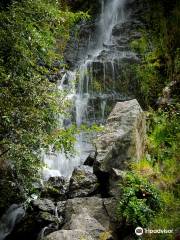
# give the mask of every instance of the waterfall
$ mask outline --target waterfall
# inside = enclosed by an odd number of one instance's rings
[[[99,27],[100,32],[99,37],[100,46],[102,49],[102,44],[105,43],[110,44],[111,42],[111,36],[113,27],[117,24],[117,23],[125,21],[125,14],[124,12],[125,0],[115,0],[107,1],[107,3],[105,6],[104,0],[101,1],[102,8],[101,17],[100,16]]]
[[[100,17],[98,22],[97,33],[96,45],[93,44],[91,48],[88,51],[78,69],[74,70],[79,72],[79,83],[76,95],[76,99],[75,103],[76,109],[76,122],[79,127],[83,122],[87,122],[88,104],[90,98],[92,97],[93,93],[88,91],[90,87],[93,83],[94,77],[93,73],[94,69],[93,65],[96,61],[102,52],[106,48],[103,46],[108,46],[112,44],[112,39],[111,39],[113,27],[118,23],[123,23],[125,20],[125,15],[124,11],[125,5],[125,0],[113,0],[109,1],[101,0],[101,12]],[[114,84],[115,78],[115,74],[114,59],[112,58],[110,62],[112,71],[111,76]],[[104,78],[103,81],[105,86],[106,74],[106,61],[102,61]]]
[[[0,220],[0,240],[4,240],[12,231],[13,230],[15,225],[19,223],[25,215],[25,211],[22,206],[20,206],[16,204],[12,204],[7,211],[2,217]]]
[[[127,15],[125,12],[125,6],[126,0],[101,0],[101,13],[98,20],[96,32],[88,44],[86,53],[80,62],[78,67],[72,71],[68,71],[61,80],[59,88],[64,89],[70,88],[70,92],[69,96],[73,99],[75,112],[74,114],[74,118],[78,127],[84,123],[100,122],[103,123],[105,118],[106,108],[109,100],[113,101],[122,99],[123,93],[116,93],[115,88],[117,63],[121,57],[122,58],[128,54],[126,51],[118,52],[116,48],[114,50],[114,45],[112,34],[113,29],[117,24],[121,24],[126,21]],[[87,139],[88,138],[86,134],[81,133],[81,134],[77,136],[77,140],[75,147],[76,153],[74,157],[67,157],[64,153],[52,152],[44,155],[44,161],[48,166],[44,172],[46,180],[51,176],[61,175],[69,177],[75,167],[83,163],[88,155],[92,148],[91,145]],[[78,85],[74,90],[72,82],[76,79],[78,80]],[[102,75],[100,80],[98,77]]]

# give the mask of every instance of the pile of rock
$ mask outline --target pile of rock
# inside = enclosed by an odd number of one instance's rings
[[[117,185],[126,173],[129,164],[133,161],[138,161],[142,156],[144,151],[145,133],[145,118],[142,110],[136,99],[123,102],[118,102],[107,120],[107,124],[96,140],[96,152],[87,158],[84,165],[75,168],[69,180],[61,177],[54,177],[49,179],[42,190],[41,199],[33,200],[26,212],[26,216],[13,233],[9,236],[8,240],[23,239],[29,240],[36,239],[38,235],[40,240],[71,240],[84,239],[88,240],[111,239],[118,239],[116,234],[119,224],[116,219],[116,202],[120,195]]]

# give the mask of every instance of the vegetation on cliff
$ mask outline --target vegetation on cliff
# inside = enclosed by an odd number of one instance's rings
[[[63,131],[58,125],[58,116],[65,113],[69,104],[65,98],[65,93],[58,91],[57,87],[55,82],[49,80],[51,75],[55,75],[63,66],[62,56],[64,48],[69,36],[69,30],[76,21],[85,16],[83,13],[72,13],[64,6],[64,2],[52,0],[41,0],[15,1],[1,2],[0,23],[0,85],[1,89],[0,96],[0,166],[2,173],[9,165],[13,171],[13,176],[26,194],[31,192],[32,183],[37,179],[41,165],[41,149],[48,147],[49,143],[55,143],[59,148],[70,149],[73,139],[71,130]]]
[[[143,1],[147,9],[143,17],[144,26],[145,27],[141,29],[142,35],[141,39],[135,40],[131,43],[132,47],[140,54],[142,60],[141,64],[137,65],[135,69],[139,82],[141,90],[139,94],[145,107],[149,107],[150,106],[154,108],[158,105],[158,98],[162,96],[163,88],[170,84],[171,86],[171,90],[174,90],[173,99],[176,100],[176,95],[178,92],[177,86],[179,85],[180,69],[180,47],[179,43],[180,31],[180,5],[179,1],[153,1]]]
[[[141,103],[147,111],[147,116],[148,124],[147,128],[148,132],[145,158],[139,162],[131,165],[131,173],[135,174],[140,180],[142,177],[159,191],[159,201],[164,202],[163,207],[148,216],[148,212],[144,207],[148,208],[148,196],[144,199],[145,207],[142,203],[142,197],[138,197],[138,193],[134,194],[136,199],[132,199],[132,195],[137,187],[137,184],[131,186],[131,192],[129,186],[125,186],[123,198],[119,204],[120,210],[123,201],[125,206],[123,215],[127,221],[132,219],[131,225],[134,218],[137,225],[147,227],[151,229],[173,229],[174,233],[179,227],[178,219],[179,213],[179,200],[180,196],[179,179],[179,164],[180,148],[179,144],[180,140],[179,95],[180,67],[180,47],[179,43],[180,31],[180,1],[153,1],[143,1],[146,8],[143,18],[144,26],[141,30],[142,34],[141,38],[132,42],[131,45],[134,50],[139,52],[142,60],[140,64],[136,65],[134,69],[136,75],[139,81],[140,89],[139,95]],[[174,235],[146,235],[144,239],[174,239]],[[128,191],[131,196],[127,201]],[[142,221],[145,213],[145,219],[149,221]],[[138,214],[143,205],[144,209]],[[140,185],[144,189],[144,183]],[[129,202],[130,198],[134,201]]]

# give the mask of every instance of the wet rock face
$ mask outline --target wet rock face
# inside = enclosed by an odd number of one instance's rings
[[[144,152],[145,130],[145,118],[142,110],[136,99],[128,101],[122,102],[118,102],[115,106],[109,117],[107,121],[106,129],[102,135],[98,138],[96,142],[97,154],[96,160],[94,164],[94,168],[95,172],[101,171],[102,172],[110,172],[112,168],[123,170],[128,168],[129,163],[133,161],[138,161],[142,157]]]
[[[82,84],[85,88],[88,84],[88,90],[84,89],[83,91],[89,94],[87,106],[86,116],[83,120],[84,123],[87,118],[89,122],[93,122],[94,118],[98,122],[105,122],[106,117],[108,116],[112,109],[114,104],[119,101],[129,100],[135,98],[139,99],[139,91],[140,93],[139,83],[134,70],[134,66],[140,62],[140,56],[131,47],[131,42],[140,38],[141,34],[140,29],[143,25],[139,16],[141,15],[142,11],[141,0],[132,1],[130,0],[126,0],[124,15],[126,15],[126,19],[121,19],[115,23],[109,41],[100,37],[102,29],[100,31],[100,25],[107,17],[104,15],[104,19],[99,20],[104,14],[108,14],[105,12],[100,14],[97,18],[92,21],[84,22],[78,25],[75,31],[77,34],[73,33],[65,51],[65,60],[72,71],[81,72],[77,77]]]
[[[66,47],[64,55],[65,62],[69,65],[69,67],[73,69],[73,68],[77,67],[79,62],[81,61],[83,57],[86,53],[88,49],[89,40],[93,38],[92,37],[96,27],[96,23],[93,21],[90,21],[86,22],[82,22],[77,25],[74,30],[75,31],[71,33],[71,37]]]

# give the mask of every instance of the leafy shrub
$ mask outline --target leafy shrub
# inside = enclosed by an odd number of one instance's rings
[[[65,99],[66,94],[58,90],[56,83],[50,81],[47,76],[55,75],[63,65],[62,58],[64,48],[69,36],[69,30],[75,21],[80,19],[84,16],[81,12],[75,14],[66,10],[61,7],[60,1],[52,0],[28,0],[16,1],[9,1],[8,7],[1,9],[0,14],[0,93],[0,163],[3,162],[12,167],[15,177],[25,192],[29,193],[32,183],[37,180],[41,166],[41,149],[48,147],[50,143],[54,144],[59,148],[63,148],[68,151],[71,149],[71,144],[74,139],[70,130],[65,131],[60,128],[58,118],[67,112],[70,103]],[[58,68],[53,64],[58,61]],[[58,53],[55,49],[58,48]]]
[[[145,179],[132,173],[128,173],[125,177],[123,181],[120,185],[122,193],[119,202],[118,200],[117,213],[118,219],[126,220],[125,221],[125,223],[134,226],[134,227],[139,226],[147,226],[152,219],[155,215],[156,213],[160,211],[162,207],[162,203],[159,192],[156,188]]]

